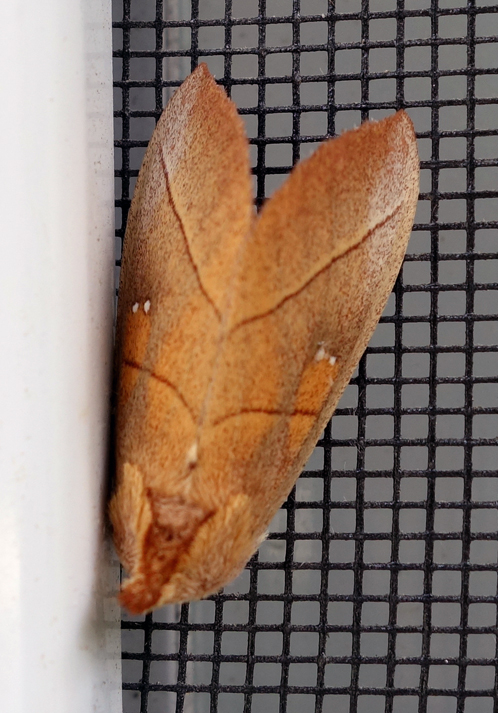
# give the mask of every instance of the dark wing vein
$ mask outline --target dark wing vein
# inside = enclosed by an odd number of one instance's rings
[[[180,227],[185,243],[189,259],[195,273],[201,292],[212,307],[218,319],[222,319],[220,313],[216,305],[207,291],[202,281],[199,269],[193,257],[187,237],[185,227],[174,200],[169,179],[169,175],[164,158],[162,147],[160,147],[160,153],[161,161],[165,178],[168,195],[171,207]]]
[[[182,394],[174,384],[164,377],[157,374],[153,371],[136,362],[124,358],[123,363],[128,366],[149,374],[153,378],[167,386],[174,392],[185,407],[194,422],[196,419],[194,415],[193,410],[187,402]]]
[[[244,320],[235,325],[231,330],[233,332],[247,324],[263,318],[274,313],[287,302],[302,292],[316,279],[325,272],[338,260],[357,249],[369,239],[374,232],[389,222],[400,210],[405,204],[401,203],[385,218],[368,231],[362,238],[362,239],[339,255],[335,256],[324,266],[316,272],[302,285],[293,292],[287,295],[283,298],[275,305],[270,309],[262,313],[255,315]]]
[[[236,412],[227,414],[214,421],[213,426],[216,426],[229,419],[237,417],[245,414],[260,413],[270,415],[293,417],[297,415],[317,417],[320,412],[297,409],[292,411],[288,411],[275,409],[251,408],[243,409]]]

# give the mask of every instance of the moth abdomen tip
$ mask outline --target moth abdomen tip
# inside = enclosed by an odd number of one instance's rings
[[[132,614],[142,614],[153,609],[157,605],[160,595],[160,588],[152,588],[147,578],[143,577],[136,577],[125,582],[118,598],[120,605],[125,608]]]

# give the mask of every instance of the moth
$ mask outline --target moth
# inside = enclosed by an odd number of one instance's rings
[[[202,64],[181,85],[162,114],[145,153],[129,214],[122,257],[116,340],[116,488],[109,506],[116,548],[129,577],[122,586],[120,601],[131,613],[143,613],[164,604],[199,599],[219,590],[239,573],[264,538],[269,522],[287,497],[346,386],[381,315],[401,265],[414,218],[419,182],[419,163],[413,125],[403,110],[379,122],[369,122],[321,145],[311,157],[297,165],[281,188],[266,202],[258,215],[254,210],[248,139],[234,105]]]

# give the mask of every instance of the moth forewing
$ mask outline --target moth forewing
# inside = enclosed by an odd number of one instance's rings
[[[110,505],[116,547],[130,576],[123,584],[120,600],[133,613],[145,612],[163,604],[201,598],[219,590],[239,573],[264,537],[269,522],[287,496],[347,384],[380,317],[403,260],[418,198],[419,166],[415,136],[410,119],[403,111],[325,142],[311,158],[299,164],[255,219],[253,207],[248,142],[235,107],[202,64],[188,77],[167,106],[152,137],[139,176],[125,235],[116,338],[117,398],[117,486]]]

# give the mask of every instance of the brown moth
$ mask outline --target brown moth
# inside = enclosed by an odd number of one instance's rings
[[[418,194],[419,164],[413,125],[403,110],[377,123],[371,122],[322,144],[312,157],[300,163],[257,216],[254,209],[247,137],[234,105],[202,64],[188,77],[170,101],[156,127],[142,165],[128,219],[121,272],[116,343],[117,386],[117,485],[110,506],[116,548],[129,575],[119,599],[130,612],[140,613],[170,602],[182,602],[208,596],[236,577],[261,542],[270,521],[288,495],[336,405],[375,328],[402,263],[414,217]]]

